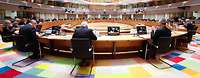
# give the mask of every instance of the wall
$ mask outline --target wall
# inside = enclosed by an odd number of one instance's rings
[[[15,18],[17,16],[17,12],[15,11],[10,10],[6,10],[5,12],[5,16],[10,16],[11,18]]]
[[[200,16],[200,11],[195,11],[197,12],[193,12],[193,16],[197,18],[199,18]]]

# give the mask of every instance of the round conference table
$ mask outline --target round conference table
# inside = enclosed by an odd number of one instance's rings
[[[97,36],[97,40],[95,41],[93,41],[93,45],[95,54],[108,54],[112,55],[119,54],[124,54],[137,52],[140,48],[146,41],[150,39],[150,34],[139,35],[123,34],[121,35],[115,36],[111,36],[105,35]],[[70,41],[72,37],[72,34],[67,34],[69,35],[63,35],[65,36],[59,35],[55,35],[43,36],[39,38],[39,42],[45,46],[46,46],[51,49],[49,50],[51,51],[58,51],[69,52],[70,54],[70,48],[69,50],[71,43]],[[172,38],[173,38],[175,41],[177,37],[181,36],[187,33],[188,32],[180,31],[173,31],[172,34]],[[174,44],[176,44],[176,40],[175,42]]]

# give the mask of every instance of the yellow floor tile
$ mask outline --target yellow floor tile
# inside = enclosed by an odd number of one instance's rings
[[[34,68],[43,69],[48,69],[49,65],[47,64],[41,64],[37,66]]]
[[[130,72],[133,76],[133,78],[150,78],[151,77],[150,73],[149,73],[142,67],[136,66],[138,67],[130,67],[129,70]]]

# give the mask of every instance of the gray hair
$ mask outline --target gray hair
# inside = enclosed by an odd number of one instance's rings
[[[81,27],[88,27],[88,23],[86,22],[82,22],[81,25]]]
[[[5,20],[4,23],[4,27],[6,27],[10,24],[11,24],[13,23],[9,20]]]
[[[165,19],[161,19],[159,22],[162,24],[166,24],[167,22],[167,20]]]
[[[37,21],[32,19],[31,22],[32,23],[33,23],[37,24]]]

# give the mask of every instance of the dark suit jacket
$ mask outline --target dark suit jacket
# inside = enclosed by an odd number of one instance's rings
[[[155,45],[158,45],[158,39],[161,37],[171,37],[171,30],[165,27],[164,27],[162,28],[161,28],[155,31],[155,32],[152,38],[153,40],[153,42],[151,42]]]
[[[191,23],[187,23],[185,26],[185,27],[187,30],[188,31],[194,30],[195,29],[195,25],[194,25]]]
[[[5,27],[3,27],[3,31],[2,34],[6,36],[12,36],[12,33],[13,35],[16,30],[14,27],[9,28]]]
[[[36,29],[31,26],[30,24],[26,24],[26,25],[21,27],[19,31],[19,34],[23,36],[24,40],[28,43],[33,43],[37,42],[37,40]]]
[[[97,39],[96,35],[91,31],[94,31],[85,27],[80,27],[76,29],[74,33],[72,38],[88,38],[92,40],[97,40]]]

